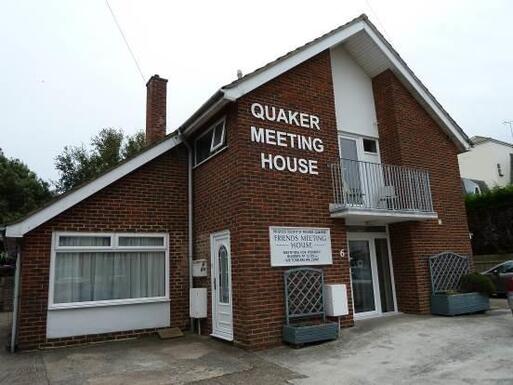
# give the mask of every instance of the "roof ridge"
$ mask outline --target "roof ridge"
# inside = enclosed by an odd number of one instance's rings
[[[503,145],[511,147],[513,147],[513,143],[511,143],[498,139],[489,136],[475,135],[470,138],[470,140],[474,146],[475,145],[481,144],[487,142],[492,142]]]
[[[323,39],[341,30],[346,28],[350,25],[363,20],[369,21],[368,16],[364,13],[355,18],[327,32],[322,35],[317,37],[298,47],[282,55],[247,74],[221,87],[221,90],[231,88],[253,76],[254,76],[268,68],[274,64],[314,44],[318,41]]]

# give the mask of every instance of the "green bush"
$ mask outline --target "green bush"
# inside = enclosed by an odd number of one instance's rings
[[[495,187],[488,191],[484,192],[480,194],[469,194],[465,196],[465,201],[467,210],[471,210],[481,208],[500,207],[505,205],[508,206],[513,202],[513,185],[511,184],[504,187]]]
[[[477,272],[476,272],[465,275],[461,278],[460,285],[462,292],[478,292],[484,294],[490,295],[494,294],[496,289],[494,284],[490,278]]]

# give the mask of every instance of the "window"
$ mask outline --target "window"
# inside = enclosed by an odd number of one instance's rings
[[[195,144],[195,164],[198,165],[212,156],[223,148],[225,144],[225,122],[224,118],[211,127],[204,133],[196,139]]]
[[[377,153],[377,145],[376,140],[368,139],[364,138],[363,141],[363,145],[365,153],[366,152],[373,153]]]
[[[164,237],[160,236],[119,236],[118,241],[118,246],[137,247],[148,246],[152,247],[157,246],[164,246]]]
[[[111,245],[111,236],[59,236],[59,246],[64,247],[102,247]]]
[[[168,298],[168,247],[166,234],[64,234],[56,233],[52,258],[52,264],[49,308],[60,308],[90,306],[164,300]]]
[[[219,275],[218,281],[219,283],[219,289],[218,294],[219,298],[219,302],[225,304],[229,303],[230,288],[229,283],[229,279],[228,252],[225,246],[223,245],[219,248],[218,253]]]
[[[499,163],[497,163],[497,171],[499,176],[501,177],[505,176],[504,175],[501,168],[501,164]]]
[[[500,266],[497,270],[500,273],[509,273],[513,272],[513,262],[506,262]]]

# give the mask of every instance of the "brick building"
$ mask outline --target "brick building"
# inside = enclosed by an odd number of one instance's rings
[[[17,240],[19,259],[16,312],[13,328],[15,344],[22,349],[64,345],[153,333],[165,327],[189,328],[189,288],[207,288],[207,316],[200,321],[202,332],[255,350],[280,343],[284,316],[283,272],[291,267],[312,266],[322,269],[326,284],[345,284],[348,313],[336,319],[345,328],[359,319],[397,312],[427,314],[430,291],[427,257],[447,249],[469,256],[471,252],[456,155],[469,149],[468,138],[364,15],[220,89],[173,134],[166,135],[166,80],[154,75],[147,84],[147,149],[94,180],[67,193],[31,215],[6,227],[6,236]]]

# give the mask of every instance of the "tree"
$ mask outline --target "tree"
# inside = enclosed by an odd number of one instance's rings
[[[105,171],[115,166],[124,159],[128,158],[141,151],[145,144],[145,136],[143,132],[138,132],[132,136],[124,134],[121,129],[108,128],[104,128],[95,136],[91,140],[90,150],[83,145],[77,146],[66,146],[61,154],[58,155],[55,160],[55,165],[59,173],[59,179],[55,184],[58,191],[62,193],[67,191],[75,187],[96,177]]]
[[[34,210],[53,197],[49,183],[44,181],[40,178],[23,163],[19,160],[5,157],[0,148],[0,224],[5,224],[16,220],[33,210]]]

